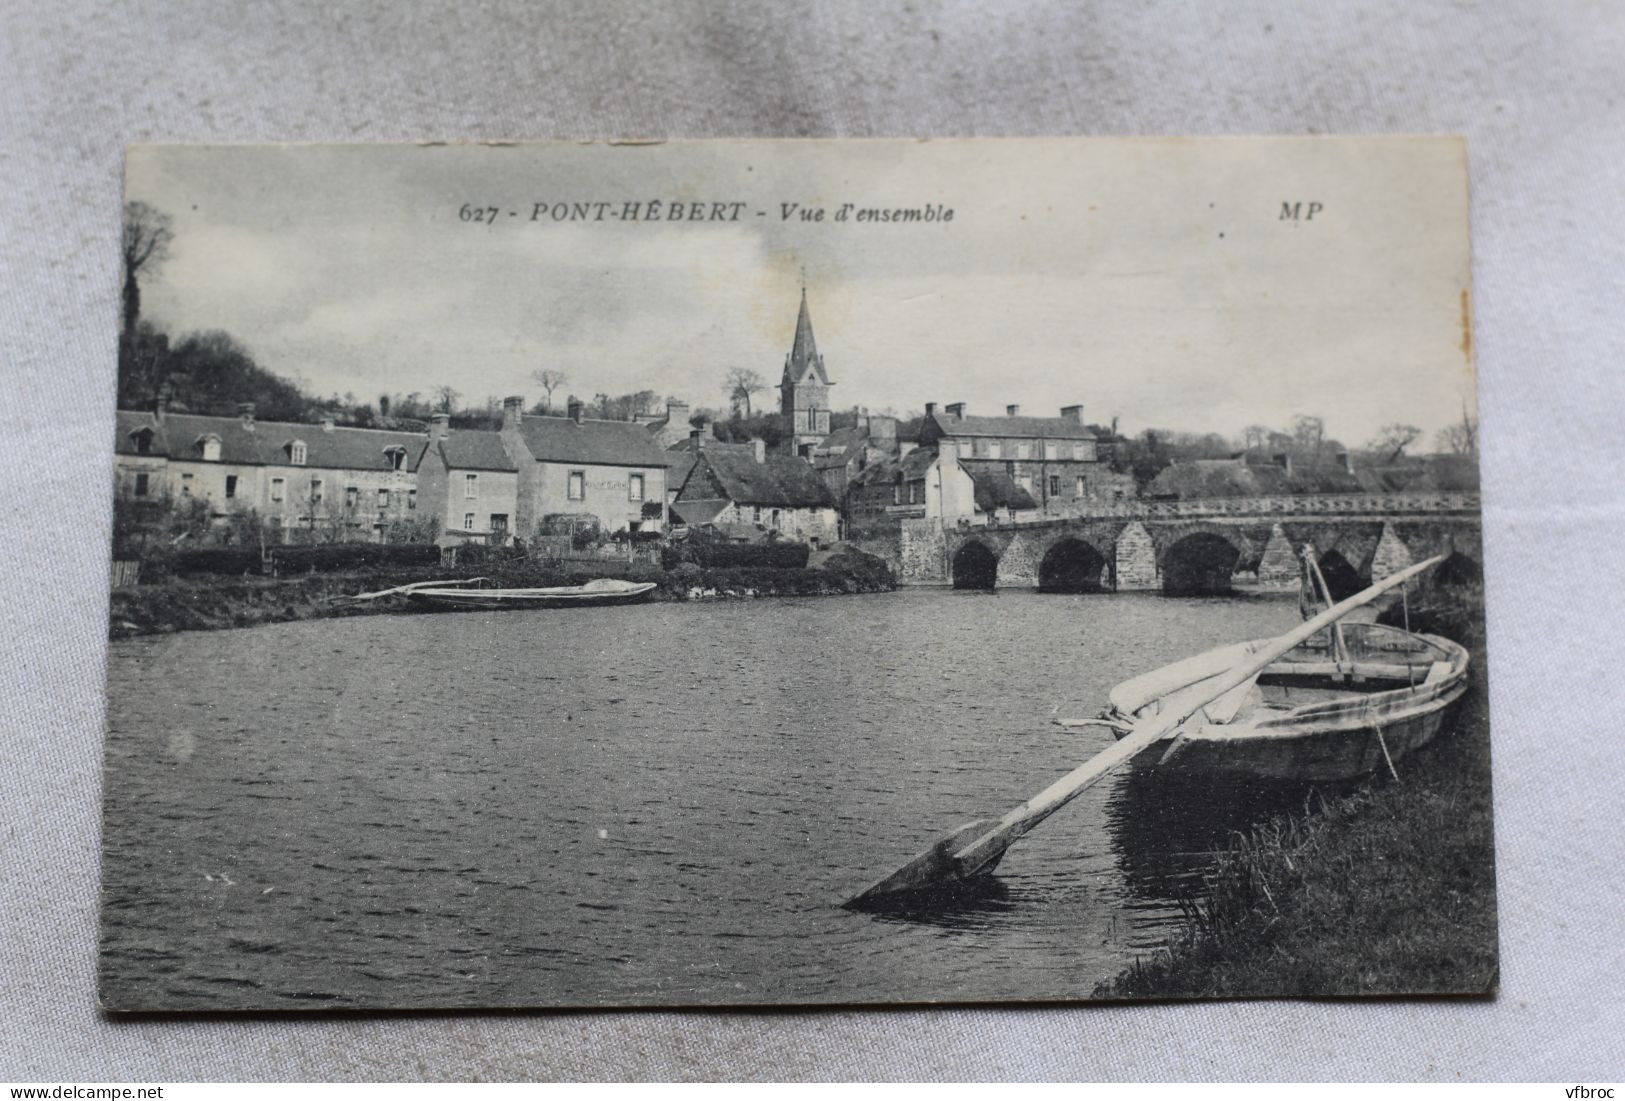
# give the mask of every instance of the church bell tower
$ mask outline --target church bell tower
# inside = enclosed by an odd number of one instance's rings
[[[830,432],[829,380],[822,357],[817,351],[808,306],[806,289],[803,285],[793,346],[786,358],[780,386],[782,415],[787,448],[795,455],[808,455],[808,445],[817,446]]]

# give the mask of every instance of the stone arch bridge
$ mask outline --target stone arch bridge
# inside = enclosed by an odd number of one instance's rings
[[[1442,569],[1464,578],[1481,577],[1482,545],[1478,494],[1428,493],[1381,495],[1326,495],[1119,503],[1085,515],[987,526],[944,526],[932,520],[904,519],[896,548],[873,548],[890,557],[904,582],[950,584],[964,588],[1030,588],[1071,592],[1152,590],[1212,594],[1236,589],[1291,590],[1298,585],[1297,547],[1313,544],[1335,595],[1341,597],[1424,558],[1443,553],[1450,558]]]

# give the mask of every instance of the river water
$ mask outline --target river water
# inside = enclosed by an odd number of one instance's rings
[[[1167,937],[1210,844],[1274,807],[1245,798],[1221,808],[1207,791],[1194,801],[1130,774],[1108,778],[1010,850],[991,889],[940,908],[879,914],[842,910],[839,903],[967,819],[1001,814],[1108,743],[1105,730],[1062,731],[1050,717],[1095,715],[1115,682],[1212,645],[1282,632],[1297,620],[1291,599],[911,591],[874,596],[526,612],[373,616],[125,640],[111,645],[104,872],[103,1002],[117,1009],[552,1006],[1039,999],[1080,997]]]

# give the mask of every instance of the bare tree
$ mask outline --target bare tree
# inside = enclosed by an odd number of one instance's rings
[[[1407,447],[1422,435],[1422,430],[1418,426],[1395,423],[1382,427],[1367,446],[1370,451],[1384,456],[1383,461],[1387,463],[1395,462]]]
[[[1318,461],[1325,437],[1324,421],[1321,417],[1310,415],[1296,415],[1292,422],[1292,435],[1298,447]]]
[[[568,381],[568,376],[564,371],[550,369],[539,369],[533,372],[530,377],[544,389],[544,406],[551,410],[551,396],[555,389]]]
[[[436,411],[449,414],[453,412],[460,393],[449,385],[441,385],[433,389]]]
[[[1470,416],[1464,404],[1461,420],[1455,424],[1446,427],[1437,434],[1436,445],[1440,450],[1463,456],[1473,456],[1477,454],[1477,444],[1478,428],[1476,420]]]
[[[731,368],[725,378],[724,390],[736,410],[742,405],[745,417],[753,416],[751,396],[755,393],[767,390],[767,383],[757,371],[744,368]]]
[[[125,204],[122,243],[123,284],[122,299],[122,330],[127,338],[134,338],[140,318],[139,276],[144,270],[155,267],[167,258],[169,246],[173,238],[170,217],[145,202],[133,201]]]

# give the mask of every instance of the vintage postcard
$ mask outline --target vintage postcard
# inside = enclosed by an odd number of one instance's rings
[[[107,1011],[851,1004],[1494,992],[1497,957],[1465,143],[1452,137],[951,140],[132,147],[127,154],[116,408],[100,996]]]

